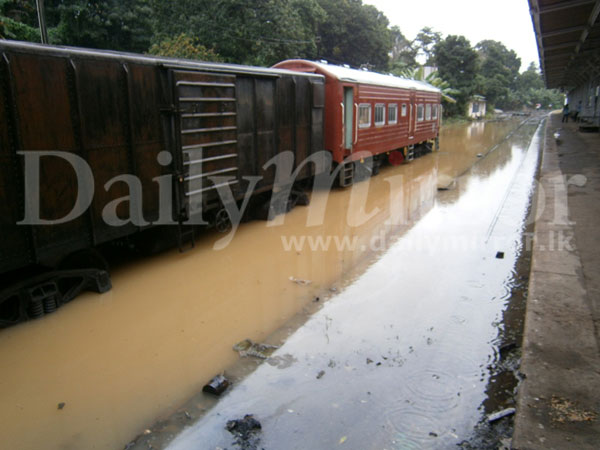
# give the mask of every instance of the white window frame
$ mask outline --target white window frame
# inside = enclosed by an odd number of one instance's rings
[[[402,117],[406,117],[407,115],[407,104],[405,103],[402,104],[401,115]]]
[[[368,128],[371,126],[372,118],[372,108],[371,104],[365,103],[361,103],[363,104],[359,104],[358,111],[358,120],[359,128],[363,129],[364,128]],[[362,119],[362,115],[361,113],[365,110],[368,114],[368,122],[364,122],[360,119]]]
[[[388,124],[390,125],[397,124],[398,122],[398,104],[389,104],[388,107]],[[394,114],[394,117],[392,118],[391,119],[390,114],[393,110]]]
[[[417,122],[422,122],[424,119],[424,105],[422,104],[418,104],[417,107]]]
[[[432,120],[437,120],[438,116],[438,106],[439,105],[435,104],[433,105],[432,106]]]
[[[431,104],[426,104],[425,109],[425,120],[427,121],[431,120]]]
[[[385,104],[381,103],[377,103],[379,104],[375,104],[374,112],[374,116],[375,126],[380,127],[385,125],[386,121],[386,116],[385,118],[386,111]],[[378,120],[378,115],[380,114],[381,116],[381,120]]]

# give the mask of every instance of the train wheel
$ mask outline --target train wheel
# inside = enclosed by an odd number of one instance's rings
[[[231,227],[231,222],[229,214],[225,208],[222,208],[216,213],[214,221],[214,225],[216,230],[221,233],[227,232]]]
[[[388,156],[388,160],[390,164],[395,166],[400,165],[404,162],[404,156],[402,152],[400,151],[392,151]]]
[[[372,176],[375,176],[379,174],[381,165],[382,165],[382,160],[380,156],[376,157],[373,158]]]

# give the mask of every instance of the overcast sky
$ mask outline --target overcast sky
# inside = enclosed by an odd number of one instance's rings
[[[531,61],[539,67],[539,60],[535,38],[527,0],[367,0],[363,0],[364,4],[374,5],[388,17],[391,25],[397,25],[406,37],[412,40],[423,27],[428,26],[442,33],[444,37],[451,34],[465,36],[473,46],[480,41],[487,39],[500,41],[508,48],[514,50],[521,59],[521,71],[525,70]]]

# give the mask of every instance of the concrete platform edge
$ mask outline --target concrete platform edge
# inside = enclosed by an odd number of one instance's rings
[[[572,238],[576,224],[570,221],[568,215],[568,180],[561,171],[555,131],[561,126],[559,115],[550,115],[545,126],[540,174],[536,201],[538,218],[535,224],[532,250],[532,259],[522,352],[521,372],[523,376],[519,389],[512,448],[520,450],[545,449],[600,449],[600,430],[598,414],[600,383],[600,354],[579,253]]]

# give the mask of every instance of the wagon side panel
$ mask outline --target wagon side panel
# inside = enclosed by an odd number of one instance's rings
[[[2,236],[0,247],[0,272],[2,272],[28,264],[32,260],[33,256],[29,250],[29,243],[28,236],[30,232],[29,227],[23,225],[19,226],[16,223],[23,218],[23,199],[22,184],[16,152],[17,148],[15,124],[13,119],[14,109],[11,100],[11,89],[8,60],[8,55],[2,54],[0,61],[0,207],[0,236]]]
[[[135,175],[139,178],[143,190],[142,206],[144,220],[150,223],[159,219],[159,184],[154,180],[158,177],[171,175],[173,171],[172,156],[163,155],[165,159],[160,159],[164,164],[159,163],[159,152],[164,151],[169,152],[162,130],[161,119],[161,106],[165,105],[160,84],[159,73],[155,66],[136,64],[131,64],[126,67],[129,118],[128,122],[130,138],[130,146],[133,153],[133,167]],[[172,184],[172,180],[170,177],[167,183]]]
[[[237,80],[238,147],[241,177],[256,176],[262,176],[261,180],[256,186],[256,190],[264,190],[273,185],[275,174],[275,165],[270,165],[265,171],[264,167],[279,151],[280,140],[276,138],[278,125],[280,124],[277,100],[277,78],[273,77],[250,76],[240,75]],[[288,127],[288,139],[291,139],[291,131]],[[283,115],[291,112],[283,111]],[[244,191],[247,184],[244,182]]]
[[[14,117],[16,124],[17,146],[20,151],[33,155],[29,152],[62,152],[85,158],[78,145],[74,123],[75,107],[73,83],[68,59],[63,57],[44,56],[14,52],[10,58],[10,73],[14,106]],[[39,183],[28,183],[33,189],[35,184],[39,184],[39,214],[39,220],[62,221],[72,212],[79,194],[86,198],[84,192],[91,181],[79,172],[82,177],[78,178],[73,165],[64,158],[53,156],[40,157]],[[84,214],[79,214],[71,220],[50,225],[37,225],[31,228],[30,245],[35,255],[33,260],[42,262],[89,245],[90,235]],[[23,174],[26,159],[23,155],[19,158]],[[28,174],[33,175],[35,171],[27,170]],[[25,199],[31,203],[33,197]]]
[[[135,227],[130,221],[130,201],[139,202],[141,199],[131,192],[128,183],[113,178],[134,173],[133,158],[129,145],[128,120],[128,109],[126,91],[126,76],[120,63],[110,61],[78,59],[74,61],[77,84],[78,108],[78,118],[81,131],[81,145],[94,177],[94,199],[90,212],[90,219],[92,224],[95,244],[106,242],[135,232]],[[112,217],[111,211],[116,211],[116,217]],[[128,222],[121,225],[121,221]]]

